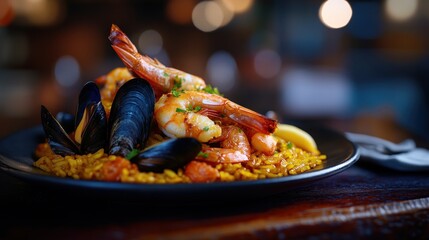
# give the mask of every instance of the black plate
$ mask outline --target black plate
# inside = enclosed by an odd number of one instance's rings
[[[313,136],[321,153],[328,155],[322,166],[304,173],[277,178],[247,181],[212,183],[170,184],[138,184],[107,182],[83,180],[76,180],[69,178],[62,178],[50,175],[32,166],[33,160],[32,155],[37,144],[43,141],[44,135],[41,127],[30,128],[13,134],[0,141],[0,168],[6,172],[31,184],[36,184],[40,187],[65,190],[69,192],[96,194],[100,196],[113,196],[121,198],[139,198],[164,199],[168,197],[187,199],[209,199],[230,197],[250,197],[265,196],[290,190],[343,171],[349,167],[358,160],[359,156],[356,146],[345,138],[343,134],[321,127],[299,126]]]

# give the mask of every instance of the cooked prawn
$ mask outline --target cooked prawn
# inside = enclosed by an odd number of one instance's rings
[[[221,127],[208,117],[199,112],[206,109],[217,113],[231,120],[240,126],[246,127],[260,133],[269,134],[273,132],[277,126],[277,122],[262,115],[239,105],[229,100],[218,95],[195,91],[186,91],[176,95],[172,93],[164,94],[155,105],[155,110],[154,115],[159,127],[167,136],[174,137],[195,137],[201,142],[206,142],[214,138],[221,136]]]
[[[219,171],[215,168],[206,163],[197,161],[190,161],[185,168],[184,174],[193,182],[213,182],[217,179],[219,178]]]
[[[270,156],[274,154],[277,145],[277,141],[274,136],[270,135],[272,134],[255,133],[250,137],[250,141],[252,146],[255,150],[263,153],[266,155]]]
[[[179,90],[192,90],[201,89],[206,86],[205,81],[199,77],[193,75],[176,69],[167,67],[155,59],[140,54],[135,46],[131,41],[119,28],[119,27],[113,24],[110,31],[109,40],[111,41],[111,45],[119,57],[131,72],[140,77],[148,80],[158,95],[170,92],[175,87]]]
[[[197,157],[197,159],[204,161],[219,163],[233,163],[247,161],[249,160],[251,152],[251,148],[249,142],[245,133],[238,127],[234,125],[227,126],[222,126],[222,135],[218,138],[211,141],[212,142],[220,141],[220,148],[215,148],[204,146],[201,152]]]

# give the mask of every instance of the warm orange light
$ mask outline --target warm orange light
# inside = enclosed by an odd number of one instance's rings
[[[221,0],[224,4],[226,6],[232,11],[236,13],[243,13],[250,9],[253,4],[253,0]]]
[[[52,25],[56,23],[61,20],[64,16],[64,5],[63,1],[47,0],[15,0],[11,2],[14,9],[20,20],[24,23],[35,25],[43,26]]]
[[[223,13],[221,8],[217,2],[211,1],[204,1],[197,4],[194,8],[192,14],[192,19],[193,23],[196,27],[202,31],[206,32],[210,32],[215,30],[219,28],[222,24],[223,20]]]
[[[170,0],[167,5],[166,12],[167,15],[169,19],[178,24],[188,24],[192,22],[192,11],[194,7],[196,4],[196,0]]]
[[[9,0],[0,0],[0,26],[6,26],[10,24],[14,18],[15,15],[14,12],[13,8]]]

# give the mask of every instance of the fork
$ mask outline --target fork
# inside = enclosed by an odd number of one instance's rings
[[[349,140],[357,145],[360,155],[373,162],[392,169],[403,171],[425,171],[429,170],[429,150],[422,148],[417,148],[415,143],[412,139],[408,139],[400,143],[394,143],[377,137],[356,133],[346,132],[345,135]]]

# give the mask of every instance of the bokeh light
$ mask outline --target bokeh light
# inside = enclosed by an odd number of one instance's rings
[[[224,4],[227,7],[233,12],[238,14],[243,13],[247,11],[251,8],[253,4],[253,0],[221,0]]]
[[[139,50],[143,53],[149,55],[156,55],[162,50],[163,44],[163,40],[161,34],[155,30],[150,29],[145,31],[140,34],[138,41]]]
[[[416,0],[406,0],[408,1],[400,0],[387,0],[385,3],[385,10],[387,14],[392,20],[401,21],[405,21],[411,18],[416,14],[418,6],[418,1]]]
[[[256,53],[254,60],[254,67],[257,74],[263,78],[272,78],[279,74],[281,67],[282,63],[280,55],[276,52],[270,49],[264,49]]]
[[[182,24],[182,25],[191,23],[192,21],[192,11],[194,7],[196,4],[196,0],[169,0],[169,1],[166,8],[166,13],[169,19],[174,22],[178,24]]]
[[[8,0],[0,0],[0,26],[5,26],[9,25],[12,21],[14,17],[14,11],[11,2]]]
[[[221,26],[224,26],[231,22],[234,16],[234,12],[226,3],[225,5],[225,1],[221,0],[216,0],[215,2],[218,4],[222,11],[223,17],[222,23]]]
[[[44,0],[15,0],[11,2],[14,9],[16,13],[19,18],[17,17],[21,23],[34,24],[32,25],[45,26],[52,25],[59,22],[65,16],[64,7],[64,1]]]
[[[218,87],[221,92],[226,92],[232,89],[235,85],[238,73],[237,68],[237,64],[232,55],[227,52],[223,51],[218,51],[213,54],[209,59],[207,65],[207,69],[208,79],[210,83],[214,86]]]
[[[71,56],[62,56],[56,61],[54,72],[56,81],[62,86],[65,87],[71,87],[78,82],[78,81],[80,77],[80,69],[79,64],[75,58]]]
[[[206,32],[210,32],[215,30],[221,26],[223,21],[223,13],[221,8],[217,2],[211,1],[204,1],[197,4],[194,8],[192,14],[192,20],[194,25],[200,30]]]
[[[352,9],[350,5],[347,1],[343,0],[328,0],[322,4],[319,10],[319,17],[323,24],[330,28],[337,29],[346,26],[349,22],[352,16]]]

